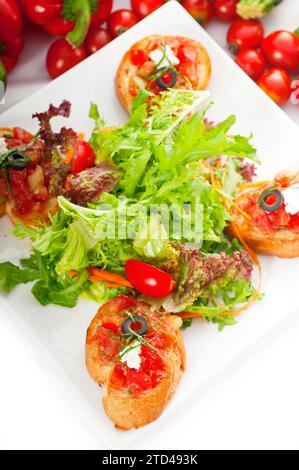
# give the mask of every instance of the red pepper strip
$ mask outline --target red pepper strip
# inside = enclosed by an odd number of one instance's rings
[[[17,62],[23,46],[22,25],[22,17],[19,8],[14,0],[1,0],[0,5],[0,80],[5,83],[6,81],[6,74],[10,72]]]

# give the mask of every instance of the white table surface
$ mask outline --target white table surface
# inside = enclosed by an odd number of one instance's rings
[[[134,445],[135,449],[299,449],[299,433],[298,429],[299,415],[298,399],[299,391],[298,361],[299,355],[299,309],[298,314],[285,320],[262,341],[216,380],[212,394],[203,391],[183,408],[177,415],[172,417],[167,427],[161,427],[153,434],[147,433]],[[0,368],[1,372],[0,403],[0,449],[101,449],[101,445],[87,426],[68,403],[59,389],[52,384],[47,374],[23,341],[22,337],[9,320],[2,315],[0,333]],[[17,69],[11,74],[5,104],[0,107],[1,112],[43,86],[48,80],[44,65],[46,49],[52,38],[35,30],[27,31],[26,48]],[[299,24],[299,0],[285,0],[265,21],[266,31],[281,28],[295,29]],[[213,22],[207,29],[221,45],[225,46],[225,32],[228,26]],[[284,109],[299,126],[299,106],[289,105]],[[128,0],[115,0],[115,7],[128,6]]]

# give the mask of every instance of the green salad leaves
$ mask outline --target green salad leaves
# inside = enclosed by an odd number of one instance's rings
[[[96,169],[80,173],[69,191],[58,197],[59,212],[50,217],[50,224],[34,227],[17,226],[14,233],[19,238],[28,237],[32,243],[32,253],[29,259],[20,261],[20,268],[8,262],[0,264],[0,289],[9,293],[17,284],[33,282],[32,293],[43,306],[52,303],[69,307],[74,306],[79,296],[102,302],[128,290],[88,280],[88,268],[92,266],[123,274],[126,260],[133,258],[150,263],[172,274],[178,286],[170,296],[161,300],[161,305],[173,312],[187,311],[200,314],[207,320],[218,324],[220,329],[235,322],[231,315],[221,316],[222,312],[228,312],[235,306],[248,301],[254,293],[251,278],[252,265],[249,256],[235,240],[228,239],[225,232],[230,216],[223,202],[223,197],[232,198],[237,185],[245,180],[242,172],[249,161],[256,161],[256,152],[249,138],[233,134],[231,130],[236,118],[232,116],[217,124],[209,123],[206,118],[208,107],[200,107],[207,92],[172,89],[155,97],[142,90],[134,102],[131,117],[123,126],[107,128],[95,104],[91,105],[90,115],[95,125],[90,141],[96,155]],[[223,183],[221,188],[213,184],[212,172]],[[190,320],[184,320],[184,327],[189,326]],[[224,157],[225,165],[218,164]]]

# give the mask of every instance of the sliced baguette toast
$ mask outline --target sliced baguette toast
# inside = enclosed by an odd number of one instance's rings
[[[240,239],[240,234],[244,241],[257,253],[284,258],[292,258],[299,257],[299,230],[295,231],[282,226],[277,230],[270,232],[264,229],[258,224],[253,221],[246,218],[234,209],[234,218],[237,223],[230,226],[230,231],[235,237]],[[278,187],[282,189],[292,184],[299,182],[298,176],[283,173],[276,176],[274,180],[266,183],[258,188],[241,191],[236,196],[235,201],[239,207],[247,212],[247,204],[250,199],[257,200],[262,191],[268,188]]]
[[[149,305],[142,301],[136,299],[136,306],[130,309],[131,313],[141,315],[147,319],[152,334],[159,338],[167,337],[167,345],[162,347],[156,347],[156,353],[159,357],[159,363],[163,364],[162,374],[157,384],[136,394],[131,392],[126,385],[121,387],[115,385],[115,377],[116,369],[124,367],[118,359],[118,353],[113,357],[105,358],[99,350],[99,345],[96,339],[98,329],[108,321],[112,321],[120,327],[124,319],[124,312],[117,312],[107,315],[107,310],[113,309],[116,299],[113,299],[101,307],[88,328],[86,342],[86,364],[90,374],[96,382],[106,386],[103,399],[103,405],[107,415],[114,423],[117,428],[127,430],[145,425],[157,419],[161,414],[176,390],[185,367],[185,351],[182,337],[180,331],[181,319],[177,316],[155,311]],[[125,366],[124,374],[129,374],[128,367]]]
[[[138,73],[138,67],[131,62],[131,50],[141,50],[148,53],[154,49],[157,42],[160,46],[168,44],[170,47],[178,41],[183,45],[191,48],[195,51],[194,70],[194,83],[191,84],[193,88],[198,90],[205,89],[210,78],[211,72],[211,64],[209,56],[205,48],[198,42],[192,39],[178,36],[167,36],[153,35],[144,38],[132,46],[125,54],[119,66],[116,76],[116,90],[119,98],[125,108],[129,110],[134,98],[138,93],[139,85],[137,84],[136,77],[139,83],[143,83],[143,87],[147,88],[148,81],[147,76],[147,72],[141,77]],[[188,86],[190,87],[190,82]]]

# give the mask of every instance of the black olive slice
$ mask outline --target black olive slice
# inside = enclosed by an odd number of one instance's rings
[[[159,76],[156,80],[156,82],[160,88],[165,89],[174,87],[177,81],[177,72],[173,69],[165,67],[166,68],[162,68],[158,69]]]
[[[277,189],[265,189],[261,194],[258,201],[258,204],[260,208],[267,212],[272,212],[278,210],[282,205],[284,201],[284,199],[282,193]]]
[[[25,154],[18,152],[12,152],[7,158],[7,162],[9,162],[7,166],[16,170],[22,170],[26,168],[27,167],[27,163],[31,160]]]
[[[132,332],[134,332],[141,336],[147,333],[148,329],[148,322],[146,318],[140,315],[132,315],[132,317],[128,318],[127,318],[123,321],[121,329],[123,334],[132,334]]]

